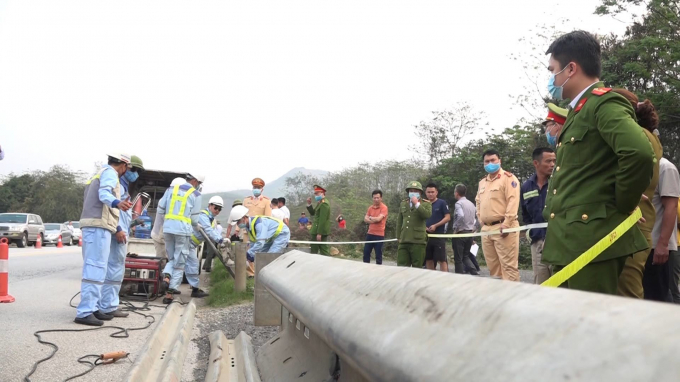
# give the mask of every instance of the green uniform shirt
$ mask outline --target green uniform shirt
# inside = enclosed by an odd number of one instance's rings
[[[329,235],[331,230],[330,217],[330,206],[328,202],[324,199],[315,206],[317,207],[307,206],[309,213],[314,216],[311,229],[309,234],[316,235]]]
[[[609,233],[629,216],[638,205],[642,195],[652,179],[654,164],[654,154],[651,144],[636,121],[634,111],[629,102],[621,95],[601,89],[603,83],[599,83],[586,90],[574,109],[570,111],[559,137],[555,168],[550,180],[546,204],[543,214],[548,226],[543,255],[544,262],[559,265],[567,265]],[[629,255],[648,248],[647,242],[638,227],[634,226],[596,258],[593,262],[608,260]]]
[[[427,244],[426,221],[432,214],[432,206],[430,202],[426,200],[421,200],[418,208],[410,207],[410,200],[408,199],[401,202],[397,221],[396,230],[399,243],[423,244]]]

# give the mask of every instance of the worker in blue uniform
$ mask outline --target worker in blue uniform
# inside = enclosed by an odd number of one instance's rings
[[[119,310],[119,294],[124,276],[125,268],[125,258],[127,254],[127,240],[130,228],[140,224],[140,220],[132,220],[132,209],[120,213],[119,222],[114,236],[112,237],[110,247],[110,253],[107,266],[107,272],[102,291],[101,302],[99,307],[99,311],[115,317],[122,318],[126,317],[130,314]],[[122,199],[125,200],[129,197],[129,184],[134,182],[138,179],[139,175],[144,169],[142,160],[137,156],[131,155],[131,167],[123,175],[120,179]]]
[[[81,300],[77,308],[75,322],[83,325],[98,326],[104,325],[102,320],[110,320],[114,317],[99,310],[102,288],[106,279],[111,243],[111,238],[118,226],[120,212],[128,211],[132,206],[129,199],[122,199],[119,179],[127,171],[131,161],[130,155],[118,154],[108,154],[108,162],[91,178],[87,181],[85,186],[83,208],[80,219],[83,243],[82,252],[84,260],[81,284]]]
[[[165,242],[168,260],[164,270],[164,286],[168,292],[162,302],[168,304],[173,301],[173,295],[179,288],[184,272],[185,261],[189,251],[189,244],[193,231],[192,227],[198,224],[201,202],[199,189],[205,177],[188,175],[186,183],[167,190],[163,197],[159,202],[158,211],[166,215],[163,225],[163,235]]]
[[[290,230],[281,220],[267,216],[259,216],[249,217],[247,208],[243,206],[234,206],[230,214],[230,225],[238,225],[241,230],[247,230],[250,240],[251,245],[247,251],[247,259],[251,262],[255,262],[255,254],[260,253],[280,253],[287,246],[290,239]]]
[[[198,226],[194,228],[189,246],[190,250],[185,262],[185,274],[188,281],[192,288],[191,297],[201,298],[210,295],[199,288],[199,277],[200,255],[197,251],[198,247],[206,240],[197,228],[202,228],[212,242],[222,244],[224,240],[216,228],[216,222],[215,218],[221,211],[223,207],[223,199],[219,196],[213,196],[209,201],[208,208],[202,210],[198,217]]]

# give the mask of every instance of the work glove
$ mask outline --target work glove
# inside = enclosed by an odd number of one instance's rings
[[[530,242],[531,242],[530,231],[530,229],[529,229],[527,230],[526,231],[526,239]]]

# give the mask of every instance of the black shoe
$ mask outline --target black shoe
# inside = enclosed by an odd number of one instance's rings
[[[181,291],[174,289],[167,289],[167,293],[172,293],[174,295],[180,295],[181,293]]]
[[[192,290],[191,297],[200,298],[206,297],[210,295],[209,294],[198,288],[193,288]]]
[[[97,311],[92,314],[99,320],[107,321],[111,320],[115,317],[114,316],[108,313],[106,313],[99,311]]]
[[[162,302],[165,304],[169,304],[173,302],[174,301],[173,298],[166,298],[168,297],[164,298]]]
[[[164,280],[166,279],[171,280],[171,275],[167,274],[164,274],[162,283],[165,290],[169,290],[169,281]]]
[[[83,318],[75,318],[74,322],[79,324],[91,326],[102,326],[104,322],[96,318],[94,314],[91,314]]]
[[[122,311],[119,309],[116,310],[112,312],[108,313],[106,313],[116,318],[125,318],[129,316],[129,313]]]

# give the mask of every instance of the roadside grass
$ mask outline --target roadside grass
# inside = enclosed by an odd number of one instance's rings
[[[210,275],[210,284],[209,295],[207,299],[208,305],[212,307],[224,307],[254,300],[254,279],[248,279],[246,285],[246,290],[237,294],[234,290],[234,281],[223,266],[216,261],[216,265]]]

